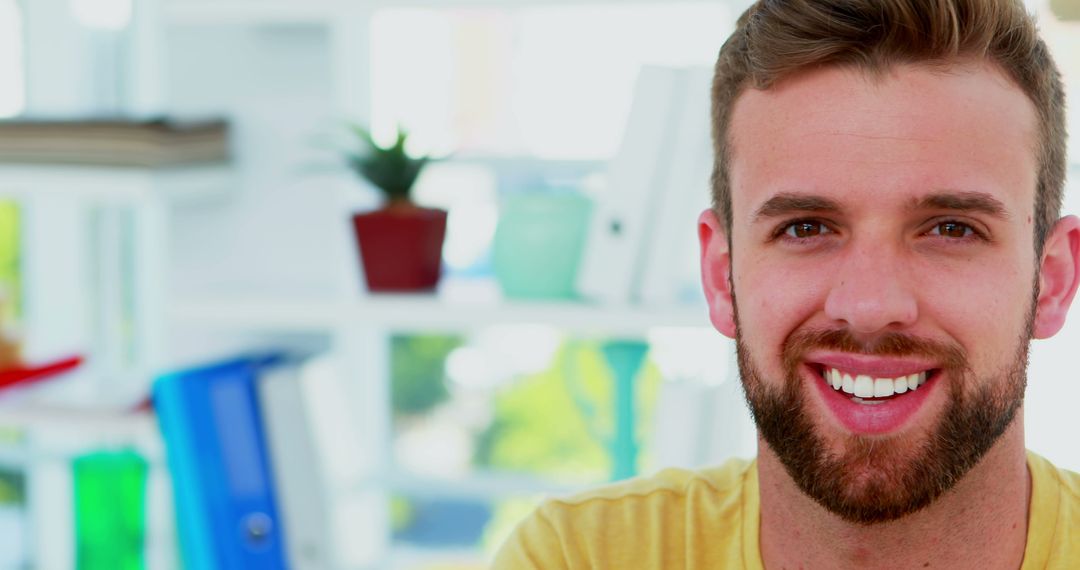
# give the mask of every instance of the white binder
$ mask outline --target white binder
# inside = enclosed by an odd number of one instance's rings
[[[651,224],[646,225],[651,231],[642,243],[643,267],[640,276],[639,300],[644,304],[667,305],[684,304],[704,298],[700,287],[699,248],[696,229],[698,215],[711,203],[710,176],[713,164],[710,100],[712,69],[702,67],[682,69],[682,95],[675,103],[680,116],[672,126],[669,155],[663,169],[666,175],[656,189],[655,205],[650,210]]]
[[[666,164],[671,160],[673,128],[681,114],[676,103],[682,100],[683,74],[678,68],[644,67],[638,77],[632,105],[619,151],[609,164],[606,191],[598,198],[578,273],[577,286],[579,294],[588,299],[614,304],[627,303],[634,297],[638,275],[642,269],[641,244],[648,234],[659,187],[665,184],[667,176]]]
[[[644,67],[639,75],[627,124],[619,151],[609,164],[606,190],[599,196],[578,276],[578,293],[588,299],[613,304],[637,302],[662,305],[685,304],[700,298],[697,262],[696,218],[710,203],[709,176],[712,166],[710,95],[712,72],[709,68],[678,68]]]
[[[303,386],[304,363],[291,363],[273,367],[260,378],[258,392],[269,449],[279,509],[284,528],[286,552],[292,570],[323,570],[334,567],[331,534],[328,525],[329,516],[323,491],[325,486],[309,418]]]

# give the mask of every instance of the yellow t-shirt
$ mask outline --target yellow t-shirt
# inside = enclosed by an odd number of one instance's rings
[[[540,569],[544,570],[633,569],[693,570],[738,568],[763,569],[759,546],[760,510],[756,462],[732,460],[717,468],[698,471],[667,469],[651,477],[631,480],[565,499],[548,500],[521,523],[496,556],[493,570]],[[1023,569],[1080,568],[1080,475],[1060,469],[1030,451],[1027,460],[1032,481],[1027,543]]]

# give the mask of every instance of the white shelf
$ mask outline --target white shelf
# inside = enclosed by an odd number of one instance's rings
[[[705,306],[688,306],[655,308],[638,306],[604,306],[570,302],[480,301],[452,301],[431,295],[374,295],[368,298],[352,302],[314,301],[244,297],[207,298],[173,303],[170,310],[172,320],[179,324],[257,331],[330,333],[350,325],[369,325],[391,331],[430,331],[465,332],[498,325],[544,325],[585,334],[594,334],[639,336],[657,327],[708,327],[709,323]]]
[[[41,196],[82,199],[92,201],[130,203],[159,198],[173,202],[197,201],[221,195],[232,187],[232,169],[226,164],[217,164],[158,168],[34,164],[0,164],[0,197],[29,198]]]
[[[72,432],[88,436],[98,436],[115,437],[125,441],[157,436],[158,431],[155,416],[146,412],[132,412],[110,408],[41,404],[35,403],[30,405],[12,402],[0,405],[0,427],[33,430],[46,430],[56,432]]]

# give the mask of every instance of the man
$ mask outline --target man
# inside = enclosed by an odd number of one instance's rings
[[[1056,69],[1019,0],[762,0],[747,10],[719,55],[713,89],[714,207],[699,217],[702,277],[713,325],[736,340],[741,377],[759,433],[759,458],[699,472],[669,471],[563,500],[550,500],[520,526],[497,556],[495,568],[703,569],[708,568],[1080,568],[1080,476],[1056,468],[1024,448],[1023,401],[1029,340],[1056,334],[1080,283],[1080,219],[1059,216],[1065,169],[1064,97]],[[1043,382],[1077,381],[1064,372]]]

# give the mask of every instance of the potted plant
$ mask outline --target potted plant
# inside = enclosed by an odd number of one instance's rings
[[[355,172],[382,192],[385,201],[379,209],[353,215],[352,220],[369,291],[381,292],[413,292],[434,290],[441,272],[441,253],[445,234],[447,215],[445,210],[419,207],[412,200],[412,188],[430,157],[413,157],[406,153],[407,133],[398,127],[395,142],[386,148],[377,144],[368,130],[358,125],[351,125],[351,131],[358,143],[356,150],[345,152],[348,163]]]

